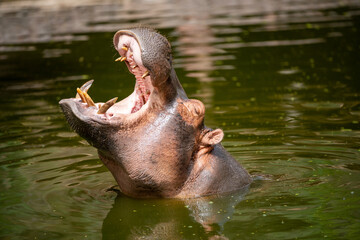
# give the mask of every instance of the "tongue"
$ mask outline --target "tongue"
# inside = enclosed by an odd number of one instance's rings
[[[146,80],[144,78],[137,76],[136,77],[136,87],[135,85],[136,90],[137,98],[134,106],[131,111],[131,113],[134,113],[138,111],[148,100],[151,93],[151,90],[145,85],[149,85],[150,84],[146,84]]]
[[[134,107],[132,108],[131,113],[134,113],[140,110],[142,106],[143,105],[139,102],[136,102]]]

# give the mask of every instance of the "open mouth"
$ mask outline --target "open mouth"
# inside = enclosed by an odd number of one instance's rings
[[[76,98],[82,102],[82,106],[86,108],[93,108],[102,119],[109,119],[120,114],[133,114],[139,111],[143,108],[146,108],[154,88],[151,82],[151,77],[148,70],[143,66],[141,58],[141,49],[137,40],[131,35],[125,33],[120,37],[115,47],[121,56],[114,61],[126,62],[125,63],[129,70],[135,77],[136,82],[135,83],[134,92],[121,101],[116,103],[117,98],[113,98],[105,103],[95,103],[91,98],[87,92],[94,80],[87,81],[82,87],[77,89],[77,93]]]

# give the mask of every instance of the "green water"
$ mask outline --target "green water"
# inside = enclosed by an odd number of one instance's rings
[[[0,127],[0,239],[261,239],[359,239],[360,229],[360,30],[360,1],[270,1],[254,3],[250,1],[208,2],[158,2],[128,3],[84,1],[80,6],[60,4],[51,8],[43,1],[28,2],[6,1],[0,3],[0,25],[3,30],[0,39],[0,100],[1,104]],[[204,101],[206,108],[206,125],[213,128],[222,128],[226,134],[222,144],[257,180],[245,191],[223,196],[189,200],[142,200],[128,198],[107,190],[117,184],[98,158],[96,151],[70,129],[57,105],[60,99],[75,96],[76,89],[89,79],[96,79],[89,93],[95,101],[105,101],[116,96],[123,99],[133,91],[134,79],[125,66],[113,60],[118,56],[112,46],[112,36],[117,29],[140,23],[154,26],[168,37],[173,47],[176,71],[189,97]]]

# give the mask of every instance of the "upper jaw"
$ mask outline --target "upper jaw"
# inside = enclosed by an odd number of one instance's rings
[[[135,104],[131,112],[132,113],[136,112],[144,105],[149,101],[150,96],[154,89],[151,77],[148,70],[144,65],[142,59],[142,51],[140,43],[135,34],[130,31],[126,30],[121,30],[115,34],[115,35],[114,42],[115,49],[120,53],[120,57],[115,60],[116,61],[126,62],[125,63],[129,71],[134,75],[136,80],[135,89]]]

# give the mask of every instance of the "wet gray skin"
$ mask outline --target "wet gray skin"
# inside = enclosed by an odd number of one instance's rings
[[[117,103],[110,101],[106,104],[93,102],[86,92],[92,82],[86,84],[80,89],[76,98],[64,99],[60,101],[60,105],[70,126],[82,137],[98,150],[99,157],[111,172],[116,180],[122,192],[128,196],[142,198],[154,197],[177,198],[190,198],[235,191],[251,184],[251,177],[226,151],[221,144],[224,135],[221,129],[213,130],[204,126],[205,107],[200,101],[188,98],[178,79],[172,64],[171,47],[167,39],[155,31],[147,28],[136,28],[127,30],[119,30],[114,37],[114,45],[120,56],[117,60],[124,62],[136,79],[134,92],[123,100]]]

